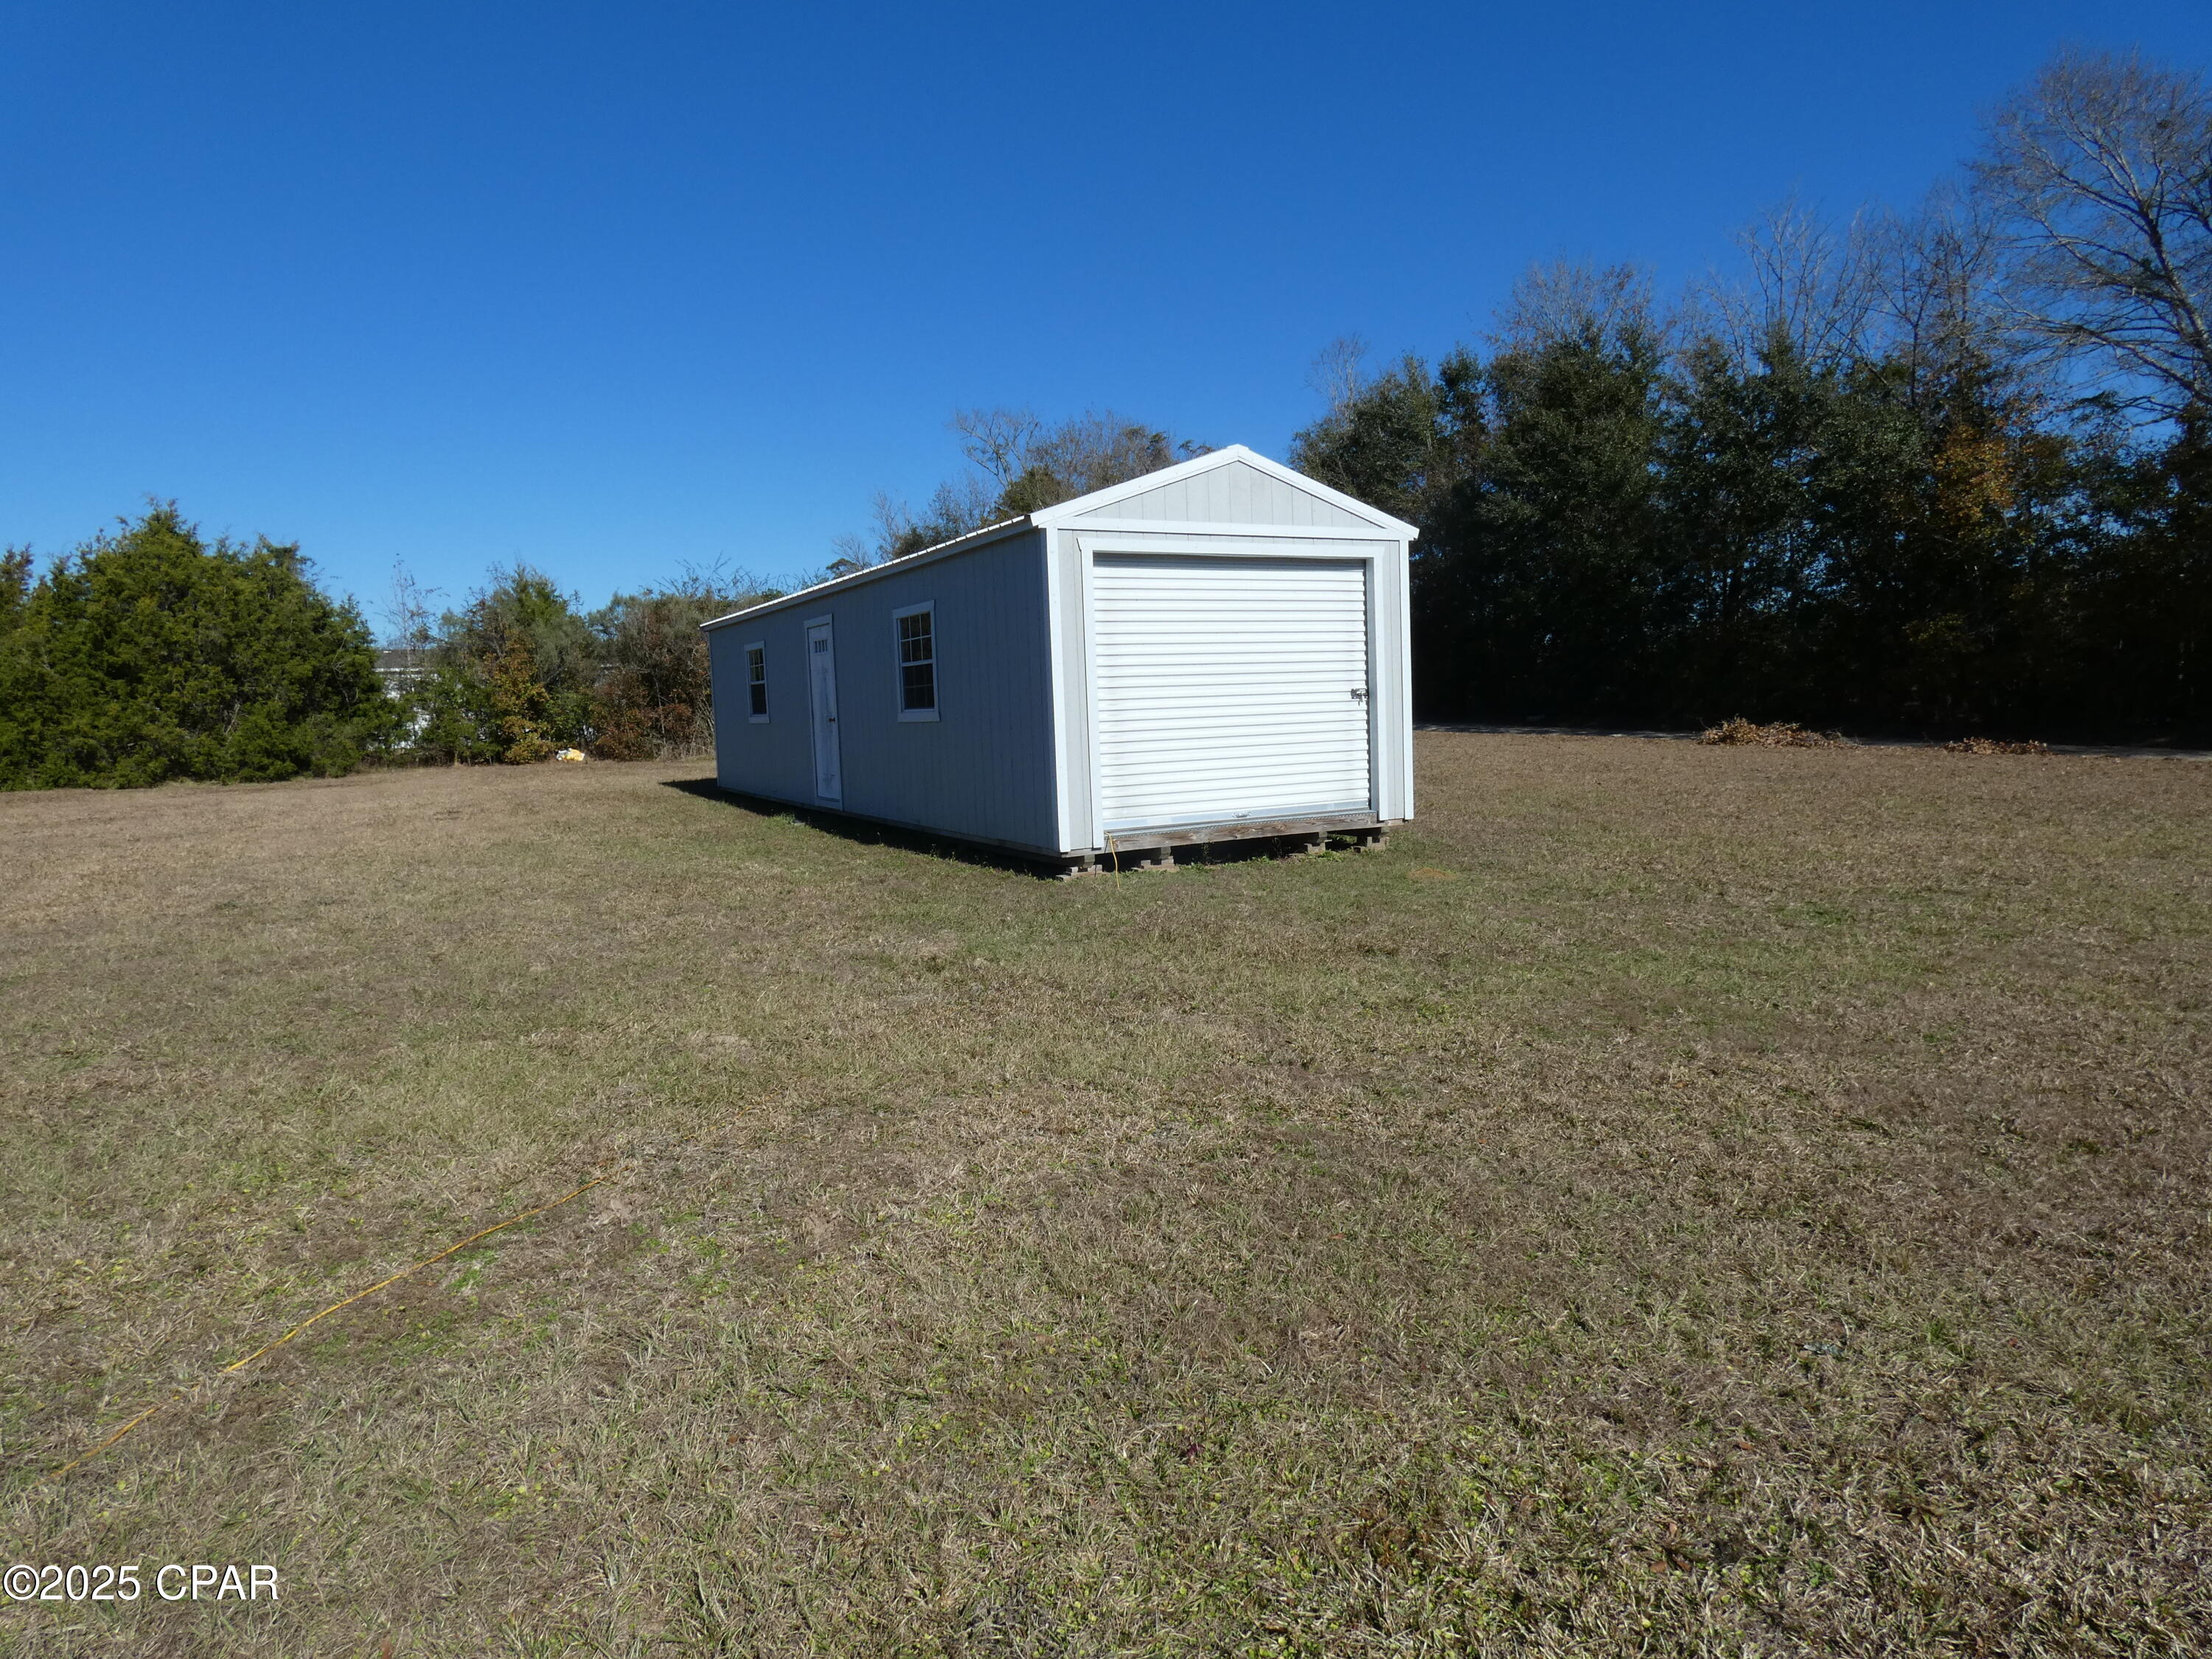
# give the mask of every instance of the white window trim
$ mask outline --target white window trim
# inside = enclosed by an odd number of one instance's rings
[[[754,714],[750,712],[750,653],[757,649],[762,654],[763,678],[760,684],[766,687],[766,641],[760,640],[746,643],[742,648],[743,657],[747,671],[746,686],[747,690],[748,723],[769,723],[771,718],[770,713]]]
[[[897,720],[902,722],[933,722],[939,720],[942,702],[941,683],[935,671],[939,662],[935,651],[934,600],[896,609],[891,613],[894,679],[894,704]],[[907,617],[926,613],[931,615],[932,682],[936,705],[927,709],[909,710],[903,708],[903,665],[897,623]]]

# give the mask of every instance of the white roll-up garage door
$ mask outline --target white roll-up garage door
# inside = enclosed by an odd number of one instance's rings
[[[1093,576],[1101,808],[1104,831],[1366,811],[1371,807],[1366,569],[1364,561],[1107,555],[1096,558]]]

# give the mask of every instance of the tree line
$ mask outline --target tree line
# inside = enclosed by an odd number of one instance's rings
[[[1745,277],[1701,284],[1665,307],[1635,268],[1540,267],[1522,280],[1485,343],[1367,373],[1358,343],[1340,343],[1320,364],[1329,410],[1295,440],[1294,465],[1421,526],[1413,559],[1416,702],[1426,717],[1698,724],[1734,714],[1912,732],[2030,727],[2051,735],[2127,738],[2212,732],[2212,102],[2201,79],[2124,58],[2063,55],[1995,113],[1966,178],[1907,216],[1865,213],[1842,227],[1787,207],[1745,237]]]
[[[393,747],[414,760],[448,763],[527,763],[572,747],[604,759],[629,760],[700,754],[711,750],[713,730],[708,648],[698,625],[742,606],[780,596],[781,590],[753,577],[691,569],[659,587],[618,594],[590,613],[543,572],[519,562],[497,572],[459,608],[434,614],[427,596],[403,569],[396,572],[387,635],[402,734]]]
[[[384,648],[356,605],[325,595],[297,545],[206,540],[173,504],[161,504],[59,559],[34,580],[30,554],[18,549],[0,558],[0,788],[148,786],[173,780],[249,781],[343,774],[368,761],[404,763],[529,763],[572,745],[611,760],[702,752],[713,738],[707,656],[698,623],[776,592],[760,581],[692,571],[662,586],[620,595],[588,614],[544,574],[521,563],[500,572],[456,610],[434,611],[421,586],[398,572]]]
[[[1318,362],[1327,410],[1294,439],[1293,465],[1420,526],[1413,556],[1416,708],[1424,717],[1700,724],[1728,717],[1946,732],[2010,728],[2101,738],[2212,735],[2212,106],[2203,78],[2126,58],[2062,55],[1994,114],[1964,179],[1905,216],[1868,211],[1839,226],[1791,205],[1745,235],[1741,276],[1699,283],[1666,306],[1635,267],[1539,266],[1521,281],[1486,342],[1370,371],[1358,342],[1339,342]],[[382,645],[355,605],[322,593],[297,545],[204,540],[173,505],[159,505],[35,573],[27,551],[0,555],[0,788],[341,774],[367,760],[528,763],[571,745],[611,759],[703,751],[713,731],[702,621],[779,591],[759,579],[693,571],[587,611],[542,572],[518,562],[449,610],[399,572]],[[1110,410],[1058,422],[1003,407],[952,417],[969,468],[917,510],[878,495],[873,535],[842,538],[824,575],[854,570],[1165,466],[1204,447]]]
[[[173,503],[158,503],[34,574],[27,550],[0,555],[0,788],[147,786],[173,780],[248,781],[343,774],[368,761],[387,763],[530,763],[570,747],[616,761],[708,753],[713,738],[710,674],[701,623],[782,592],[763,578],[696,568],[591,610],[527,562],[496,570],[458,607],[441,609],[404,567],[397,568],[380,639],[355,603],[324,594],[298,545],[206,540]],[[1023,410],[957,412],[951,422],[975,471],[939,489],[920,514],[879,495],[874,538],[842,538],[821,576],[839,574],[1166,465],[1195,448],[1118,415],[1094,412],[1051,425]]]

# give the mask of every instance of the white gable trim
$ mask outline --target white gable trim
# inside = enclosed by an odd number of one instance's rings
[[[1418,536],[1419,529],[1240,445],[1231,445],[1125,483],[1032,513],[1030,522],[1047,527],[1066,526],[1084,515],[1239,461],[1290,487],[1323,501],[1393,536],[1410,540]]]
[[[1093,517],[1063,525],[1060,528],[1088,535],[1097,532],[1146,533],[1180,537],[1212,536],[1221,539],[1265,538],[1318,541],[1395,542],[1407,538],[1408,530],[1339,525],[1307,526],[1258,521],[1174,520]]]

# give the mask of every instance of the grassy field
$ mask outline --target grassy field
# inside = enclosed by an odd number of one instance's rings
[[[15,1654],[2166,1654],[2212,1650],[2211,769],[2199,763],[1714,749],[1665,742],[1433,734],[1421,739],[1422,819],[1387,851],[1062,882],[755,813],[695,785],[698,765],[411,772],[273,787],[2,797],[0,1551],[7,1562],[273,1563],[276,1606],[0,1604],[0,1649]],[[216,1372],[313,1310],[623,1158],[635,1169],[336,1316],[225,1382]],[[60,1481],[38,1478],[179,1386],[198,1390]]]

